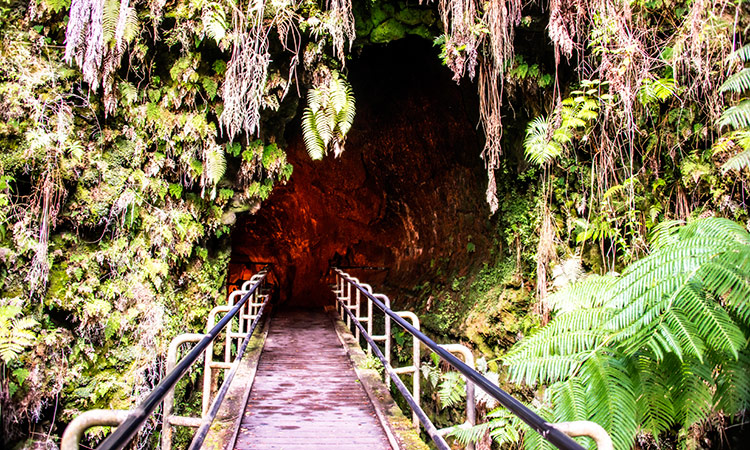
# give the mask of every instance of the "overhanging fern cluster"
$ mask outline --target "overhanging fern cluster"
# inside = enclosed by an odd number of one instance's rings
[[[336,158],[343,152],[346,136],[353,122],[355,114],[355,100],[351,87],[348,82],[334,71],[321,84],[308,92],[308,106],[303,113],[302,122],[303,137],[308,153],[312,159],[317,160],[321,159],[331,150]]]

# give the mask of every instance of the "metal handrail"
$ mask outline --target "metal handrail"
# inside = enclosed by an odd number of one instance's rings
[[[203,418],[200,428],[196,432],[188,450],[196,450],[201,447],[209,431],[211,425],[216,416],[233,380],[234,376],[238,369],[242,358],[250,340],[263,314],[264,309],[268,302],[268,297],[266,297],[259,309],[256,316],[239,349],[232,368],[225,378],[219,391],[216,396],[207,416]]]
[[[434,442],[438,450],[450,450],[450,447],[413,397],[398,375],[391,366],[386,357],[365,329],[357,318],[342,300],[337,297],[337,301],[343,306],[343,310],[347,316],[352,321],[382,364],[388,375],[411,408],[414,414],[424,426],[426,432]]]
[[[149,416],[162,401],[167,394],[198,359],[204,351],[216,338],[223,329],[239,312],[249,299],[260,286],[268,272],[266,267],[254,276],[255,283],[242,298],[198,343],[154,389],[149,395],[128,417],[123,423],[98,446],[96,450],[121,450],[130,442],[143,425]]]
[[[553,425],[542,418],[509,394],[504,391],[445,349],[440,346],[431,339],[415,328],[397,314],[383,304],[377,297],[388,298],[381,294],[376,296],[356,282],[347,274],[341,270],[335,269],[340,277],[364,295],[384,313],[396,322],[403,328],[416,337],[426,346],[446,361],[470,381],[477,385],[542,436],[542,437],[561,450],[584,450],[584,447],[579,444]],[[376,345],[373,349],[376,353],[381,353]],[[344,308],[349,316],[353,317],[348,308]],[[355,320],[357,327],[363,330],[360,324]],[[399,391],[403,392],[398,383]],[[394,379],[394,373],[390,377]]]

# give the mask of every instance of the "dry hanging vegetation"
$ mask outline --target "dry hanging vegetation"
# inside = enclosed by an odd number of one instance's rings
[[[479,64],[478,88],[480,103],[480,118],[486,140],[482,154],[488,173],[487,201],[493,214],[497,210],[498,204],[495,171],[500,165],[502,126],[501,109],[505,64],[514,58],[513,40],[515,27],[520,23],[522,4],[520,0],[496,1],[479,4],[473,0],[441,0],[438,5],[445,32],[443,39],[443,60],[454,73],[454,80],[459,81],[466,74],[473,80]]]

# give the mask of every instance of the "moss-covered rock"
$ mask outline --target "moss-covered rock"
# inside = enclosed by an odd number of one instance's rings
[[[397,11],[394,16],[399,22],[407,25],[414,26],[422,23],[422,11],[417,9],[408,8]]]
[[[426,39],[432,39],[434,35],[432,31],[431,32],[426,24],[422,24],[414,28],[409,29],[406,34],[419,36]]]
[[[393,18],[391,18],[380,24],[371,32],[370,37],[371,42],[376,43],[385,43],[405,37],[407,33],[407,27],[397,20]]]

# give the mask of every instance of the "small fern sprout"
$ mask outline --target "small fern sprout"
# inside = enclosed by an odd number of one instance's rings
[[[339,157],[344,150],[346,136],[351,128],[355,114],[355,99],[350,85],[338,72],[332,71],[329,77],[324,77],[319,86],[310,89],[308,93],[308,106],[303,113],[302,122],[303,137],[309,156],[314,160],[322,159],[330,150],[335,157]]]

